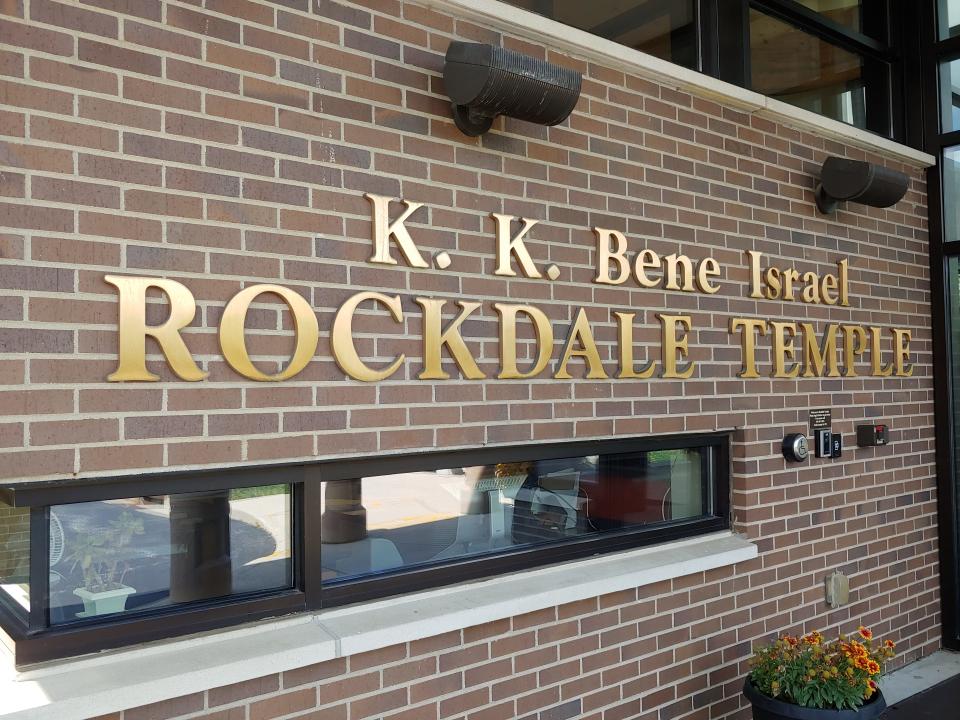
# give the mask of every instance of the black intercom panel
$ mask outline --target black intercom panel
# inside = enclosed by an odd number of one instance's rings
[[[868,425],[857,425],[857,443],[859,447],[864,447],[879,446],[888,444],[889,438],[889,433],[888,426],[884,424],[872,424]]]

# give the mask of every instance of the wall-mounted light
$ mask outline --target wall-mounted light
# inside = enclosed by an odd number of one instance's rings
[[[826,159],[822,167],[820,181],[816,188],[815,198],[818,209],[826,215],[835,211],[839,201],[851,201],[875,207],[889,207],[902,199],[907,189],[909,178],[904,173],[868,162],[852,160],[831,156]]]
[[[453,117],[458,128],[466,135],[477,136],[488,131],[497,115],[503,115],[543,125],[556,125],[567,118],[575,106],[580,94],[582,77],[580,73],[518,52],[485,44],[455,41],[450,44],[446,54],[444,70],[444,83],[453,106]]]

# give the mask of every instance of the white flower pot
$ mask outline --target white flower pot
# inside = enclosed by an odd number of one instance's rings
[[[91,617],[124,611],[127,597],[137,591],[133,588],[128,586],[121,586],[114,589],[95,593],[83,588],[74,589],[74,594],[81,598],[84,604],[84,611],[77,613],[77,617]]]

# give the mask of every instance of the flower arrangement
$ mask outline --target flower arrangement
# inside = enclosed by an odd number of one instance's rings
[[[85,590],[94,593],[105,592],[123,587],[124,578],[130,567],[128,560],[132,557],[128,547],[134,536],[143,534],[144,530],[143,520],[126,510],[106,528],[98,528],[79,533],[72,539],[69,559],[72,563],[72,571],[79,567],[82,573]]]
[[[893,641],[887,640],[882,643],[874,643],[873,632],[861,625],[856,634],[850,638],[840,634],[836,640],[826,643],[822,634],[816,631],[800,637],[786,635],[767,647],[757,649],[751,661],[750,681],[756,689],[765,695],[793,704],[810,708],[844,710],[855,710],[871,699],[878,691],[878,681],[886,662],[895,655]]]

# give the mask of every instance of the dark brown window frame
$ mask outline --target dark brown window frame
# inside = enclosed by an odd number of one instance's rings
[[[503,446],[353,458],[339,458],[307,463],[199,471],[179,471],[141,475],[31,482],[13,482],[0,485],[0,499],[15,507],[30,507],[30,610],[29,614],[0,592],[0,626],[14,643],[15,663],[21,666],[230,626],[261,619],[311,611],[431,588],[729,529],[730,433],[710,433]],[[392,574],[357,579],[320,588],[320,510],[322,481],[435,469],[443,467],[564,458],[585,455],[704,447],[714,448],[713,473],[702,467],[712,501],[709,515],[694,519],[563,539],[488,556],[455,558],[438,565],[403,568]],[[52,505],[153,495],[220,490],[287,483],[292,486],[293,554],[293,588],[259,592],[53,625],[49,624],[49,509]]]

